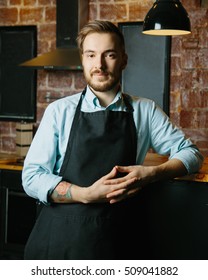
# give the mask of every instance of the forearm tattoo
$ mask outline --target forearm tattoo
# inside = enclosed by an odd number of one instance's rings
[[[72,198],[70,188],[71,190],[72,183],[71,185],[66,187],[67,186],[64,186],[61,182],[60,185],[55,189],[54,190],[52,194],[52,199],[57,202],[65,202]]]

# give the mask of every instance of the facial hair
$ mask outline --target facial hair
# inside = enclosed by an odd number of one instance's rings
[[[91,74],[87,74],[84,70],[84,73],[85,79],[88,85],[95,91],[104,92],[109,91],[115,88],[116,85],[119,84],[120,80],[120,74],[115,76],[113,73],[101,70],[95,70],[91,72],[89,73]],[[102,80],[98,81],[99,80],[95,81],[93,80],[93,76],[94,74],[98,74],[101,73],[106,74],[108,75],[108,79],[103,81]]]

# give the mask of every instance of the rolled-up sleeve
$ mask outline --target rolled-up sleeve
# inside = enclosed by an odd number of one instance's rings
[[[55,170],[56,166],[56,161],[58,154],[58,137],[56,119],[54,116],[53,107],[49,106],[46,110],[44,114],[43,118],[34,138],[25,160],[23,168],[22,177],[23,188],[28,195],[41,201],[47,204],[48,198],[48,193],[54,189],[55,187],[62,179]]]
[[[196,145],[188,138],[186,137],[184,132],[180,128],[173,124],[168,116],[156,105],[154,101],[142,98],[139,98],[134,106],[135,110],[135,121],[137,129],[138,134],[137,144],[138,142],[138,162],[140,163],[143,161],[147,151],[151,148],[157,153],[161,155],[165,155],[169,156],[169,159],[175,158],[181,160],[187,170],[188,174],[194,173],[198,171],[201,167],[203,162],[203,156]]]
[[[155,109],[152,125],[155,127],[152,127],[152,144],[155,148],[156,152],[168,154],[170,159],[175,158],[181,160],[186,168],[188,173],[189,174],[197,172],[200,169],[203,162],[203,157],[196,145],[188,138],[185,135],[185,133],[171,122],[169,117],[167,117],[160,109],[156,108]],[[160,140],[161,144],[158,144]]]

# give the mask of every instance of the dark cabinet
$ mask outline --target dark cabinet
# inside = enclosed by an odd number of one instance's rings
[[[141,230],[143,238],[139,240],[144,259],[190,259],[195,260],[208,259],[208,240],[207,236],[208,232],[208,184],[203,182],[183,181],[173,180],[171,181],[155,182],[145,187],[140,193],[138,201],[138,212],[134,213],[135,217],[135,224],[142,229]]]
[[[0,172],[0,259],[22,259],[23,257],[24,246],[28,238],[36,219],[37,209],[35,200],[27,196],[24,191],[22,187],[21,180],[21,171],[17,170],[8,170],[2,169]]]
[[[0,120],[8,121],[27,122],[35,122],[36,118],[36,87],[37,75],[36,70],[28,69],[19,66],[20,63],[33,57],[36,55],[37,33],[36,26],[0,26],[0,91],[1,95],[0,104]]]

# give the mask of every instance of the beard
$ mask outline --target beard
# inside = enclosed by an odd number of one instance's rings
[[[110,72],[106,72],[98,70],[96,70],[90,73],[86,73],[84,70],[84,73],[85,79],[87,83],[94,91],[103,92],[109,91],[115,88],[115,86],[120,82],[120,78],[121,72],[120,74],[115,76],[114,74]],[[93,79],[93,75],[96,74],[102,73],[102,72],[107,76],[101,77],[96,77],[96,80]]]

